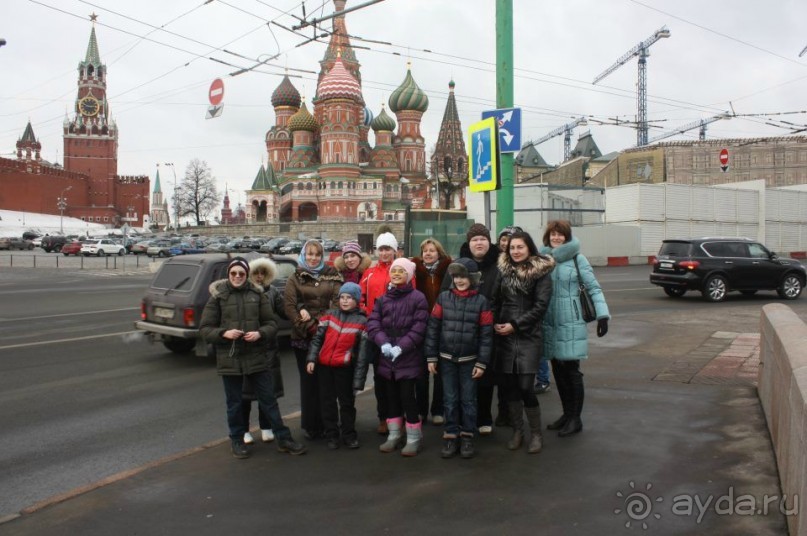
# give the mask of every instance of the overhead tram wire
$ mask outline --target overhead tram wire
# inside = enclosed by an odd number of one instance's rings
[[[629,0],[630,2],[665,15],[708,32],[749,47],[773,56],[798,65],[802,67],[807,67],[807,64],[798,61],[769,50],[718,31],[657,8],[646,4],[638,0]]]
[[[191,38],[187,38],[173,32],[167,32],[194,42],[199,43],[214,50],[220,50],[226,53],[240,57],[245,58],[244,56],[222,48],[254,32],[259,30],[260,26],[243,35],[238,37],[224,45],[216,47]],[[188,66],[191,62],[204,56],[168,44],[141,36],[136,36],[138,37],[155,43],[159,45],[166,46],[173,49],[193,55],[195,58],[181,66],[183,67]],[[428,58],[419,57],[415,57],[415,59],[449,65],[455,67],[471,69],[488,72],[492,72],[493,71],[471,66],[448,62],[440,61]],[[518,75],[518,77],[545,83],[559,85],[576,89],[581,89],[591,91],[591,89],[570,84],[565,84],[549,80],[538,79],[530,77],[526,77],[522,75]],[[478,60],[445,54],[427,49],[421,49],[421,50],[430,54],[439,55],[447,57],[453,57],[474,63],[487,64],[491,63]],[[580,83],[586,85],[591,85],[586,82],[573,79],[525,69],[515,69],[520,71],[536,73],[545,76],[567,80]],[[372,40],[359,37],[360,36],[349,36],[361,41],[401,48],[411,48],[393,44],[383,41]],[[123,93],[113,96],[116,97],[142,87],[151,83],[170,74],[181,67],[178,67],[173,70],[133,88],[130,89]],[[30,1],[69,15],[84,19],[83,16],[76,15],[34,0],[30,0]],[[396,53],[377,49],[370,47],[355,47],[360,48],[373,52],[400,56],[400,53]],[[682,104],[686,106],[675,106],[677,107],[687,109],[692,109],[692,107],[700,107],[700,105],[683,101],[674,101],[673,99],[669,99],[670,101],[683,103]],[[633,99],[633,94],[619,95],[621,94],[594,90],[596,92]],[[617,123],[611,123],[597,119],[589,114],[574,113],[569,115],[585,115],[602,124],[619,124]],[[207,57],[207,59],[230,66],[237,68],[239,67],[219,59],[211,57]],[[103,23],[96,23],[102,26],[128,34],[135,35],[130,32],[113,27]],[[268,21],[268,23],[274,23],[280,27],[293,32],[293,31],[274,21]],[[154,28],[154,26],[136,19],[131,19]],[[558,111],[556,115],[566,117],[566,113]],[[667,100],[661,97],[662,101],[652,101],[658,104],[667,104],[663,102],[663,100]],[[298,19],[300,18],[293,15],[289,15],[287,11],[283,13],[288,15]],[[263,74],[275,75],[275,73],[264,72]],[[624,91],[617,88],[611,88],[617,91]],[[272,65],[271,67],[283,68],[280,66],[276,66]],[[313,71],[301,70],[303,72],[311,72]],[[128,110],[119,110],[120,113]],[[260,70],[256,70],[253,72],[261,72]],[[550,115],[555,112],[549,111]],[[229,6],[229,4],[222,2],[223,3]],[[202,6],[197,6],[195,9]],[[266,20],[259,17],[262,20]]]

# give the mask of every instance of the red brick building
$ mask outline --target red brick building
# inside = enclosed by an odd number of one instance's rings
[[[36,138],[30,121],[16,145],[17,160],[0,158],[0,207],[5,209],[59,215],[58,199],[65,198],[64,215],[117,228],[128,221],[132,226],[144,226],[144,216],[149,215],[149,180],[147,176],[118,176],[117,163],[118,133],[116,124],[110,117],[110,107],[106,94],[106,66],[101,62],[94,25],[84,60],[79,63],[76,97],[73,116],[64,118],[64,166],[40,159],[41,145]]]

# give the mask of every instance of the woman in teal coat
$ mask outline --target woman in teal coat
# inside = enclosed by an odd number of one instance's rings
[[[582,430],[581,414],[584,400],[583,374],[580,370],[580,361],[588,357],[588,332],[582,313],[579,297],[579,280],[575,260],[583,283],[588,290],[595,306],[597,321],[597,334],[600,338],[608,332],[609,311],[600,286],[587,259],[580,252],[580,241],[572,236],[570,223],[565,220],[555,220],[548,223],[543,239],[544,247],[540,249],[542,254],[552,256],[557,264],[551,275],[553,287],[552,299],[543,321],[544,335],[544,359],[551,359],[552,368],[563,409],[563,415],[546,428],[557,431],[560,438],[575,434]]]

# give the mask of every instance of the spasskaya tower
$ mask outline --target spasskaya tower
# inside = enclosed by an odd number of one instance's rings
[[[110,117],[109,103],[107,99],[106,66],[101,62],[94,24],[85,57],[78,65],[78,88],[72,117],[65,117],[64,126],[64,166],[66,170],[86,174],[91,178],[88,202],[95,207],[115,205],[115,185],[117,173],[117,155],[118,133],[116,124]]]

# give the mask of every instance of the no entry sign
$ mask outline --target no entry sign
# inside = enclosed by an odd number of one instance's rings
[[[218,106],[223,101],[224,91],[224,85],[222,80],[217,78],[212,83],[209,90],[209,101],[212,106]]]
[[[728,150],[724,148],[720,151],[719,156],[720,165],[725,166],[728,164],[729,158],[729,154]]]

